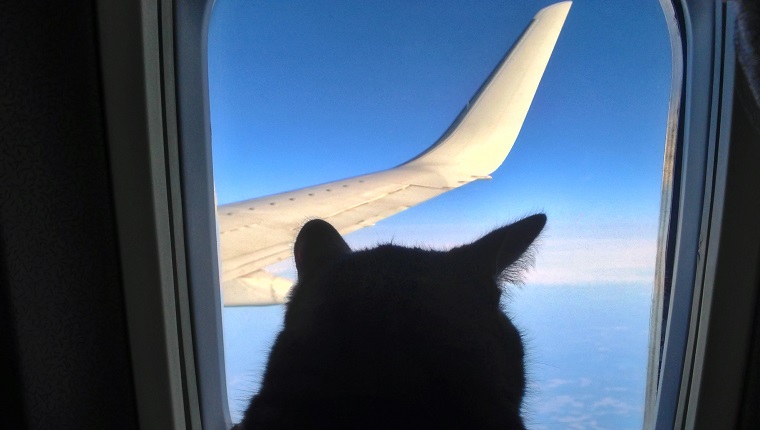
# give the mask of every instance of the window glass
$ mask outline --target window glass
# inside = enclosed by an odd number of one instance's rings
[[[657,0],[612,3],[600,1],[574,2],[515,146],[491,179],[466,185],[345,237],[353,249],[372,246],[380,242],[445,248],[471,241],[491,229],[540,210],[550,219],[524,286],[513,288],[507,310],[526,336],[529,391],[524,409],[530,428],[641,428],[647,363],[649,309],[653,285],[666,121],[670,86],[670,48],[665,20]],[[211,20],[208,50],[214,172],[218,204],[222,205],[394,167],[422,152],[439,138],[539,10],[552,2],[373,2],[329,1],[256,2],[216,0]],[[223,321],[228,390],[233,421],[237,421],[259,384],[269,348],[282,322],[283,306],[225,308]],[[290,260],[268,268],[269,273],[295,279]]]

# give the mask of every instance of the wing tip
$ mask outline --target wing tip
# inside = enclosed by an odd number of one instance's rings
[[[563,1],[544,7],[536,14],[536,18],[539,18],[544,15],[551,14],[561,15],[566,17],[570,9],[573,2],[571,1]]]

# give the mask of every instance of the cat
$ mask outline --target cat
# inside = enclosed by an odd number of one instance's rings
[[[293,249],[298,279],[289,296],[283,327],[273,346],[259,392],[253,397],[236,430],[263,429],[480,428],[525,429],[521,408],[526,386],[523,344],[521,334],[502,310],[502,284],[519,282],[520,274],[531,261],[531,246],[547,222],[545,214],[537,214],[493,231],[473,243],[442,252],[389,245],[353,252],[331,224],[317,219],[305,223],[298,235]]]

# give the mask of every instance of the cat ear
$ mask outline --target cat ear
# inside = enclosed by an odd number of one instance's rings
[[[474,257],[485,264],[485,268],[490,271],[487,275],[497,279],[507,268],[518,262],[525,263],[523,256],[538,236],[545,225],[547,217],[543,214],[536,214],[495,230],[470,245],[471,252],[475,253]]]
[[[342,255],[352,251],[334,227],[327,222],[320,219],[315,219],[309,221],[303,226],[296,239],[294,247],[294,257],[299,279],[305,279],[311,277],[320,270],[334,262]]]

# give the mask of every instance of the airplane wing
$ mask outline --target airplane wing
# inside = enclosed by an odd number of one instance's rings
[[[291,257],[292,242],[303,223],[310,218],[322,218],[329,222],[342,234],[353,232],[441,194],[476,180],[485,179],[502,164],[515,142],[572,3],[566,0],[540,10],[517,41],[448,129],[436,143],[417,157],[392,169],[264,197],[218,206],[217,213],[219,231],[223,295],[225,306],[264,305],[284,302],[292,282],[266,273],[262,268]]]

